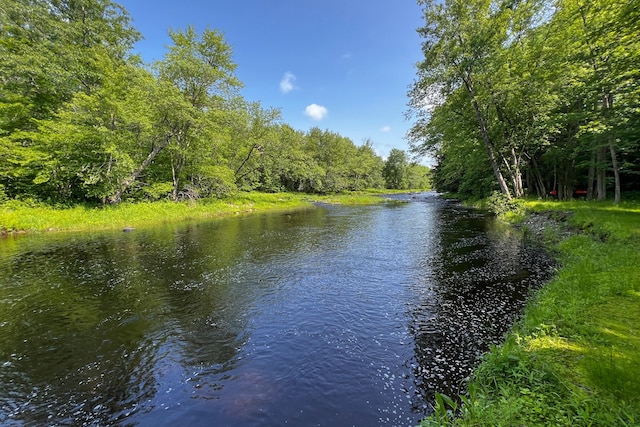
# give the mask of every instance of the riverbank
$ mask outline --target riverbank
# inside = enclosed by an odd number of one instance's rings
[[[558,426],[640,426],[640,296],[640,202],[619,204],[577,201],[529,201],[519,204],[528,214],[511,217],[524,231],[543,241],[556,254],[561,265],[556,277],[536,294],[529,303],[522,318],[506,338],[504,344],[488,353],[476,372],[460,405],[445,396],[439,396],[435,414],[422,425],[489,426],[551,425]]]
[[[212,199],[202,200],[196,203],[183,203],[168,201],[125,203],[109,206],[78,206],[57,208],[42,204],[27,203],[11,201],[0,205],[0,231],[3,235],[29,233],[63,231],[85,231],[144,227],[162,224],[229,216],[258,212],[283,211],[311,208],[315,202],[350,205],[383,203],[385,199],[381,195],[392,191],[378,192],[372,191],[330,195],[313,195],[298,193],[239,193],[235,196],[223,199]]]

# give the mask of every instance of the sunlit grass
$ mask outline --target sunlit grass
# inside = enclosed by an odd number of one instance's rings
[[[322,196],[297,193],[275,193],[241,192],[232,197],[221,199],[212,199],[202,200],[196,203],[167,201],[124,203],[114,206],[77,206],[66,208],[57,208],[44,205],[10,202],[0,205],[0,232],[80,231],[97,230],[147,226],[259,212],[312,208],[314,202],[330,203],[348,205],[357,205],[383,203],[385,199],[377,192],[364,192]]]
[[[553,201],[529,200],[526,204],[527,209],[534,211],[569,211],[573,214],[570,219],[571,224],[583,230],[598,234],[602,237],[610,236],[620,239],[625,239],[633,236],[640,237],[640,202],[636,201],[623,202],[617,205],[609,201],[599,202],[591,202],[577,200],[564,202]]]
[[[286,194],[246,194],[242,193],[232,198],[221,200],[216,199],[201,201],[197,203],[178,203],[169,201],[122,203],[116,206],[92,207],[82,206],[60,209],[44,206],[25,206],[13,203],[2,206],[0,210],[0,227],[8,231],[63,231],[92,230],[143,226],[209,218],[278,209],[292,209],[310,207],[309,202],[302,196]]]

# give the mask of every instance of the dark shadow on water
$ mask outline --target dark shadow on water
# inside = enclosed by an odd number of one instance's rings
[[[440,202],[442,207],[435,216],[438,229],[436,250],[426,259],[432,273],[414,288],[420,289],[417,302],[410,310],[411,330],[415,337],[415,353],[417,361],[416,378],[422,401],[432,402],[436,391],[455,398],[466,390],[466,382],[482,356],[492,345],[498,345],[520,314],[531,292],[549,280],[555,270],[556,264],[552,257],[535,243],[524,240],[521,234],[498,222],[488,213],[460,206],[455,202]],[[424,405],[416,405],[416,411],[424,410]]]

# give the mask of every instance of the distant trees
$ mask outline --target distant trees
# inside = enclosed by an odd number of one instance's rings
[[[236,76],[231,48],[220,32],[209,28],[199,33],[192,27],[170,32],[171,42],[163,59],[148,67],[130,52],[139,35],[124,8],[108,0],[4,0],[0,9],[0,200],[8,198],[31,199],[53,203],[117,203],[124,199],[135,200],[167,198],[177,200],[224,196],[237,190],[328,192],[381,188],[385,185],[385,161],[374,152],[372,141],[365,141],[360,147],[341,135],[317,128],[302,133],[281,122],[281,111],[242,99],[237,90],[243,85]],[[412,175],[404,172],[401,188],[426,185],[423,172]]]
[[[383,169],[383,173],[386,188],[393,189],[423,189],[431,187],[431,171],[428,167],[416,163],[410,162],[406,153],[402,150],[396,149],[392,149]]]
[[[560,197],[570,197],[574,188],[587,188],[589,197],[603,199],[612,187],[615,200],[619,202],[621,189],[638,189],[640,184],[638,163],[639,95],[640,68],[634,60],[639,55],[638,26],[639,11],[635,2],[595,0],[534,0],[509,2],[488,0],[446,0],[442,2],[418,0],[424,11],[425,25],[421,30],[425,59],[420,63],[416,81],[409,95],[415,123],[409,134],[414,152],[432,154],[438,161],[433,180],[439,189],[483,196],[497,189],[509,197],[523,195],[526,191],[543,196],[550,190],[557,190]]]

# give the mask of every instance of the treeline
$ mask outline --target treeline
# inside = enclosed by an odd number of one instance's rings
[[[571,197],[575,190],[585,190],[588,198],[605,199],[612,192],[616,202],[620,201],[622,191],[640,191],[640,19],[640,2],[632,0],[420,0],[426,25],[418,30],[423,39],[424,60],[419,64],[417,79],[410,93],[410,106],[416,122],[409,133],[413,151],[434,156],[439,164],[434,171],[434,183],[437,189],[484,197],[497,189],[507,197],[529,194],[544,196],[554,192],[561,198]]]
[[[428,168],[410,163],[403,151],[395,150],[390,164],[377,155],[370,140],[358,146],[346,137],[316,128],[303,133],[282,122],[279,110],[244,100],[239,93],[242,83],[236,76],[231,47],[220,32],[209,28],[198,34],[194,28],[170,32],[172,42],[163,59],[147,67],[131,50],[140,37],[124,8],[108,0],[3,0],[0,13],[0,200],[15,199],[71,203],[83,202],[116,203],[126,198],[135,200],[169,198],[177,200],[224,196],[238,190],[326,192],[372,188],[425,188],[428,184]]]

